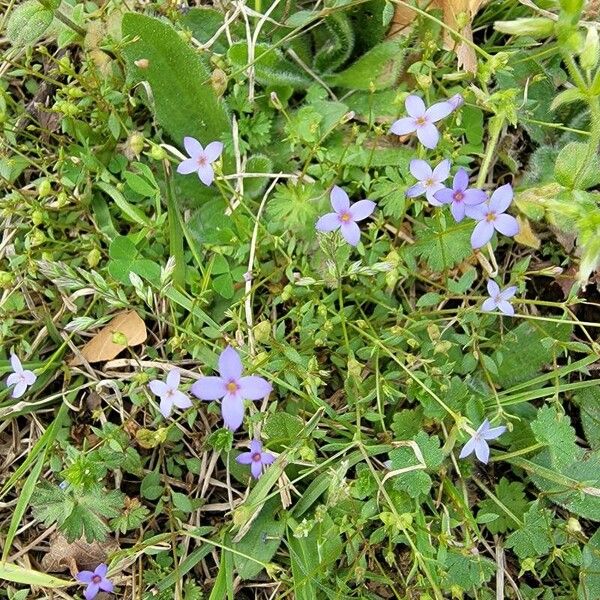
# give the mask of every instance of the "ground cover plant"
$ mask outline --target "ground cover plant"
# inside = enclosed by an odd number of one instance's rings
[[[385,0],[247,0],[204,3],[47,0],[0,0],[1,239],[0,244],[0,598],[18,600],[43,598],[238,599],[600,599],[600,393],[598,389],[600,281],[600,55],[598,4],[579,0],[434,0],[422,3]]]

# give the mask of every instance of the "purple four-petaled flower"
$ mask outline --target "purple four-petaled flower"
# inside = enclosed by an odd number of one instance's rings
[[[244,399],[253,400],[259,400],[269,395],[272,390],[271,384],[263,378],[258,376],[248,376],[242,377],[243,367],[239,354],[229,345],[220,355],[218,363],[220,376],[204,376],[192,385],[191,392],[194,396],[203,400],[213,400],[222,399],[221,410],[225,426],[233,431],[237,430],[242,423],[244,414]]]
[[[325,214],[317,222],[316,229],[321,232],[328,232],[340,229],[342,235],[347,242],[352,246],[356,246],[360,239],[360,229],[356,222],[365,219],[371,215],[376,206],[374,202],[370,200],[361,200],[351,205],[347,193],[340,187],[334,186],[330,194],[330,198],[331,204],[335,212]]]
[[[25,393],[28,387],[34,384],[37,378],[35,374],[32,371],[23,369],[21,361],[15,354],[11,354],[10,360],[13,371],[8,377],[6,381],[7,386],[14,386],[11,395],[14,398],[19,398]]]
[[[488,464],[490,450],[487,441],[496,439],[506,431],[506,427],[502,426],[491,428],[489,422],[486,418],[471,438],[465,445],[460,453],[459,458],[464,458],[475,452],[476,457],[482,462]]]
[[[519,225],[516,219],[511,215],[505,214],[513,198],[513,191],[510,184],[505,184],[494,191],[489,201],[481,205],[470,208],[467,214],[478,222],[473,231],[471,238],[472,247],[476,249],[485,245],[492,237],[495,230],[507,236],[512,237],[519,233]]]
[[[443,183],[448,177],[451,165],[449,160],[443,160],[433,169],[426,161],[419,159],[412,159],[409,166],[411,174],[419,181],[406,191],[407,197],[416,197],[425,193],[428,202],[434,206],[441,206],[441,203],[435,198],[434,194],[445,187]]]
[[[439,132],[434,124],[438,121],[448,116],[458,107],[457,103],[453,103],[446,101],[436,103],[427,108],[421,98],[415,95],[409,95],[405,101],[406,110],[409,116],[400,119],[394,122],[390,128],[390,132],[399,135],[407,135],[416,132],[419,141],[426,147],[430,149],[435,149],[439,140]]]
[[[258,440],[252,440],[250,443],[250,452],[241,453],[236,459],[239,464],[250,465],[250,468],[252,476],[257,479],[261,476],[265,467],[272,464],[276,457],[272,454],[263,450],[262,442]]]
[[[223,143],[215,141],[210,143],[204,149],[199,141],[192,137],[186,136],[184,139],[184,146],[189,156],[189,158],[183,160],[177,167],[177,172],[181,174],[188,174],[196,172],[199,178],[205,185],[210,186],[214,179],[214,171],[212,165],[221,155],[223,148]]]
[[[94,571],[80,571],[76,576],[77,581],[87,584],[84,596],[86,600],[93,600],[100,590],[109,593],[113,592],[113,585],[111,581],[106,578],[108,568],[106,564],[103,563],[98,565]]]
[[[496,309],[508,316],[514,316],[514,309],[509,301],[515,294],[517,290],[517,286],[510,286],[501,291],[497,283],[492,280],[488,280],[487,289],[490,297],[483,302],[481,309],[485,312],[490,312]]]
[[[482,203],[487,199],[486,193],[482,190],[474,188],[469,188],[469,178],[467,173],[464,169],[460,169],[454,176],[452,188],[445,187],[434,194],[435,199],[442,204],[450,204],[450,209],[453,216],[457,222],[462,221],[467,213],[467,207],[473,207]]]
[[[174,368],[169,371],[165,382],[158,380],[153,380],[149,382],[148,386],[153,393],[160,398],[160,411],[165,418],[170,415],[174,406],[181,409],[191,408],[192,402],[185,393],[178,390],[180,382],[180,372],[178,368]]]

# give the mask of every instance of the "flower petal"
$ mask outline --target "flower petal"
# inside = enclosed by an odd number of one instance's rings
[[[454,191],[449,188],[445,187],[441,189],[434,194],[436,200],[442,204],[448,204],[453,202],[453,197]]]
[[[220,141],[215,141],[208,144],[204,150],[204,153],[209,162],[213,162],[217,160],[221,154],[223,150],[223,145]]]
[[[275,456],[272,454],[268,452],[263,452],[262,454],[261,461],[264,465],[268,465],[272,464],[275,460]]]
[[[430,204],[437,207],[442,206],[442,203],[435,197],[435,193],[444,188],[436,186],[431,186],[431,188],[427,189],[426,194],[426,198]]]
[[[486,441],[482,439],[476,441],[474,448],[477,457],[482,463],[487,464],[489,459],[489,447]]]
[[[159,409],[164,418],[168,418],[172,412],[173,406],[173,401],[171,397],[164,396],[160,398]]]
[[[253,460],[252,455],[253,457],[253,452],[245,452],[238,455],[235,460],[239,464],[247,465],[251,464]]]
[[[488,298],[482,303],[481,310],[485,312],[490,312],[494,311],[497,307],[495,300],[492,298]]]
[[[462,449],[460,453],[459,458],[464,458],[470,455],[474,450],[476,441],[474,437],[470,438],[472,439],[469,439]]]
[[[250,452],[254,454],[258,453],[262,453],[262,443],[260,440],[254,439],[252,440],[251,440],[249,445],[250,449]]]
[[[421,195],[426,192],[426,190],[424,186],[419,182],[412,186],[406,190],[406,196],[412,198]]]
[[[463,201],[466,205],[473,206],[479,205],[487,201],[487,195],[485,191],[478,189],[474,188],[470,188],[465,190],[463,194]]]
[[[13,353],[10,358],[11,366],[14,373],[21,373],[23,370],[21,362],[19,358]]]
[[[37,379],[37,377],[32,371],[28,370],[24,370],[22,374],[27,385],[30,386],[34,384]]]
[[[199,166],[197,171],[200,181],[207,186],[209,186],[213,183],[214,179],[214,170],[210,164],[204,164],[206,165]]]
[[[415,95],[409,95],[405,101],[405,107],[407,112],[411,117],[416,118],[423,116],[426,112],[426,108],[424,102],[419,96]]]
[[[498,303],[498,310],[504,314],[508,316],[514,316],[515,313],[514,308],[508,301],[504,300],[500,300]]]
[[[480,248],[489,242],[492,237],[494,232],[494,228],[492,224],[486,220],[482,220],[477,223],[474,229],[471,236],[471,244],[474,249]]]
[[[417,180],[421,181],[431,177],[433,173],[431,168],[429,164],[424,160],[420,159],[414,159],[410,161],[409,168],[410,172]]]
[[[316,224],[317,231],[324,232],[329,232],[334,230],[340,227],[341,223],[338,213],[332,212],[320,217]]]
[[[454,191],[460,191],[464,192],[468,188],[469,182],[469,177],[465,169],[460,169],[458,170],[453,179],[453,187]]]
[[[336,213],[340,213],[344,212],[348,210],[350,205],[350,201],[348,195],[342,188],[338,186],[334,186],[330,193],[330,201],[333,208]]]
[[[18,382],[13,389],[11,394],[12,398],[20,398],[26,392],[28,385],[23,381]]]
[[[272,386],[268,381],[261,377],[257,376],[248,376],[242,377],[238,380],[239,389],[238,392],[242,398],[252,400],[259,400],[269,395],[272,390]]]
[[[259,479],[262,473],[262,471],[263,467],[261,462],[257,461],[253,461],[250,468],[251,470],[252,475],[255,479]]]
[[[94,572],[87,570],[83,570],[85,571],[81,571],[76,574],[76,580],[83,583],[91,583],[92,579],[95,574]]]
[[[203,152],[203,148],[198,140],[187,135],[184,139],[184,146],[186,151],[191,158],[196,158]]]
[[[101,582],[99,584],[100,589],[104,591],[105,592],[110,593],[113,591],[114,587],[111,581],[105,578],[103,578]]]
[[[494,280],[490,279],[487,283],[487,290],[489,294],[492,298],[496,298],[500,293],[500,289],[498,285]]]
[[[203,400],[215,400],[221,398],[227,394],[226,383],[221,377],[211,376],[204,376],[193,384],[190,391],[196,397]]]
[[[487,440],[492,440],[497,438],[501,436],[505,432],[507,428],[504,426],[498,426],[500,427],[490,428],[485,432],[482,433],[482,437]]]
[[[180,391],[176,391],[171,398],[173,403],[177,408],[182,409],[186,409],[192,407],[192,403],[189,397],[185,393]]]
[[[437,146],[439,139],[439,133],[436,127],[433,123],[426,123],[426,124],[417,128],[417,136],[419,140],[425,147],[429,149],[433,149]]]
[[[417,128],[417,126],[414,119],[410,117],[406,117],[398,120],[393,123],[390,128],[390,133],[398,135],[407,135],[414,132]]]
[[[505,212],[512,202],[513,196],[513,191],[510,184],[505,184],[494,191],[490,199],[490,206],[493,211],[499,213]]]
[[[518,222],[513,216],[506,214],[498,214],[494,222],[495,229],[504,235],[511,237],[517,235],[520,229]]]
[[[340,229],[342,235],[347,242],[352,246],[356,246],[360,240],[360,228],[356,223],[352,222],[343,223]]]
[[[243,401],[239,395],[228,394],[223,399],[221,406],[221,411],[225,427],[235,432],[241,425],[243,421],[244,411],[244,406]]]
[[[237,351],[230,346],[227,346],[220,355],[218,363],[219,367],[219,372],[222,378],[228,381],[240,379],[243,369],[242,361]]]
[[[426,112],[427,118],[432,122],[436,122],[446,117],[452,113],[454,109],[454,107],[450,102],[446,101],[442,101],[434,104],[429,107]]]
[[[465,215],[465,205],[461,202],[452,202],[450,206],[450,210],[456,222],[460,222],[464,219]]]
[[[353,221],[360,221],[368,217],[372,214],[376,207],[375,201],[367,200],[361,200],[351,205],[349,209],[349,213]]]
[[[167,375],[166,382],[167,386],[173,389],[178,389],[180,382],[180,372],[178,368],[172,368]]]
[[[506,288],[499,293],[499,298],[502,300],[508,300],[512,298],[516,293],[518,288],[516,287],[518,286],[511,286]]]
[[[93,600],[97,595],[99,591],[99,585],[95,583],[90,583],[84,592],[84,596],[86,600]]]
[[[21,373],[10,373],[6,380],[6,386],[9,387],[16,384],[20,381],[21,381],[22,375]]]
[[[153,380],[148,383],[149,388],[155,396],[161,396],[165,394],[168,390],[168,386],[163,382],[159,380]]]
[[[438,182],[444,182],[448,177],[450,172],[451,164],[449,160],[445,159],[438,164],[433,170],[433,179]]]
[[[193,158],[189,158],[182,161],[177,167],[177,172],[184,175],[192,173],[198,171],[198,164],[197,159]]]
[[[105,577],[108,571],[108,567],[106,563],[100,563],[96,568],[94,572],[95,575],[98,575],[103,578]]]

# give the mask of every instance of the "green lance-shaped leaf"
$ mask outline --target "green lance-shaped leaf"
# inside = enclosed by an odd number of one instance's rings
[[[322,34],[325,39],[324,43],[315,54],[314,65],[317,71],[322,72],[330,72],[334,71],[348,60],[352,53],[354,46],[354,33],[349,17],[344,13],[333,13],[324,20],[324,30]]]
[[[18,47],[24,47],[33,44],[42,37],[53,21],[54,15],[52,10],[43,6],[38,0],[28,0],[14,9],[10,16],[6,25],[6,36],[13,46]]]

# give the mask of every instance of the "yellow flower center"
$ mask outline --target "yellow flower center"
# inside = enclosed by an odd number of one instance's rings
[[[343,215],[342,213],[341,220],[342,222],[346,222],[350,221],[350,217],[351,218],[349,213],[344,213]]]
[[[231,381],[233,382],[229,382],[226,386],[227,391],[231,393],[232,393],[236,392],[239,388],[239,387],[236,382]]]

